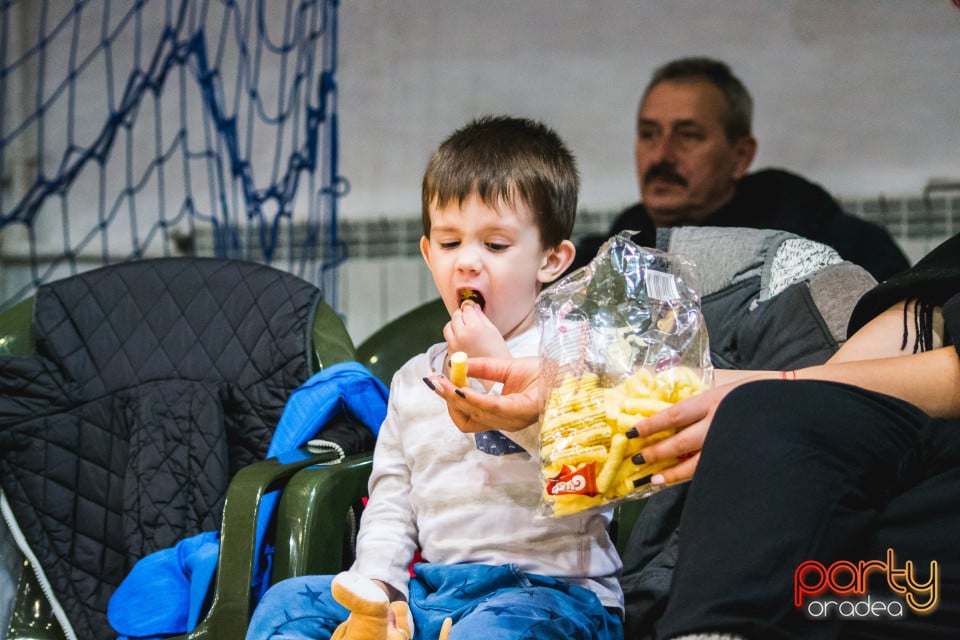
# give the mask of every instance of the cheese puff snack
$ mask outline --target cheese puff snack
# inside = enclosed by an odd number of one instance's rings
[[[449,378],[452,383],[458,387],[462,387],[466,386],[468,382],[467,363],[468,357],[466,353],[462,351],[457,351],[450,356],[450,365]]]
[[[643,447],[668,435],[660,433],[645,439],[638,438],[633,427],[638,421],[712,385],[713,368],[710,357],[709,340],[700,306],[696,266],[683,257],[634,244],[628,231],[606,240],[594,260],[554,283],[538,296],[536,311],[540,329],[541,382],[544,402],[540,418],[540,452],[543,489],[538,514],[545,517],[571,514],[622,500],[642,497],[656,490],[649,482],[651,475],[677,463],[673,460],[637,465],[631,460]]]
[[[707,388],[703,373],[682,365],[655,373],[643,367],[612,387],[602,388],[598,376],[589,373],[578,378],[570,374],[548,395],[541,423],[541,459],[544,488],[543,502],[546,514],[557,516],[574,513],[622,499],[644,497],[655,490],[649,483],[650,476],[676,463],[674,459],[636,466],[631,459],[640,449],[668,436],[662,433],[645,438],[632,437],[631,429],[639,420]]]

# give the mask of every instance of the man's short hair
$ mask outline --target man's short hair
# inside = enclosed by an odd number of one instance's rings
[[[724,117],[724,129],[729,142],[734,142],[752,133],[753,100],[745,86],[738,77],[734,75],[726,63],[706,57],[689,57],[675,60],[667,63],[655,70],[643,94],[643,100],[655,86],[666,81],[678,82],[707,81],[719,89],[724,97],[727,108]]]
[[[441,143],[428,162],[422,182],[422,219],[424,235],[429,236],[430,230],[429,206],[443,207],[454,201],[461,203],[475,192],[487,206],[496,208],[502,200],[516,207],[518,197],[532,211],[544,247],[555,247],[570,237],[574,226],[579,190],[579,175],[574,157],[557,133],[542,123],[530,119],[500,115],[479,117],[456,131]]]

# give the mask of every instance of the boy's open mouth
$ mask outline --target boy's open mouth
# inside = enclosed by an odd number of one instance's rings
[[[485,301],[482,294],[478,290],[467,288],[459,290],[458,294],[459,296],[459,303],[461,308],[465,302],[470,301],[478,305],[481,311],[483,311],[485,307]]]

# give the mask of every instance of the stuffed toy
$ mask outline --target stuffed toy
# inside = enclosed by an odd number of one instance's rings
[[[336,575],[332,582],[331,593],[334,599],[352,613],[333,633],[330,640],[411,640],[413,636],[413,623],[412,616],[406,603],[402,601],[390,602],[385,592],[372,581],[356,573],[345,571]],[[439,640],[447,640],[452,621],[449,617],[442,626]],[[392,609],[395,615],[396,627],[389,627],[388,622],[388,612]]]

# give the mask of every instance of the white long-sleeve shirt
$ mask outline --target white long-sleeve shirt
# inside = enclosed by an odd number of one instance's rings
[[[622,564],[607,531],[612,509],[560,517],[538,517],[536,513],[542,491],[537,443],[538,424],[519,432],[505,434],[524,449],[499,456],[479,450],[474,435],[462,433],[449,418],[445,402],[424,384],[423,377],[440,374],[448,350],[443,342],[407,362],[392,378],[387,415],[378,435],[369,485],[369,501],[363,514],[357,542],[357,559],[352,569],[368,577],[384,581],[408,595],[408,566],[418,548],[426,561],[444,564],[515,564],[524,571],[559,578],[594,591],[604,606],[622,608],[623,595],[617,579]],[[513,356],[537,355],[539,332],[533,329],[507,342]]]

